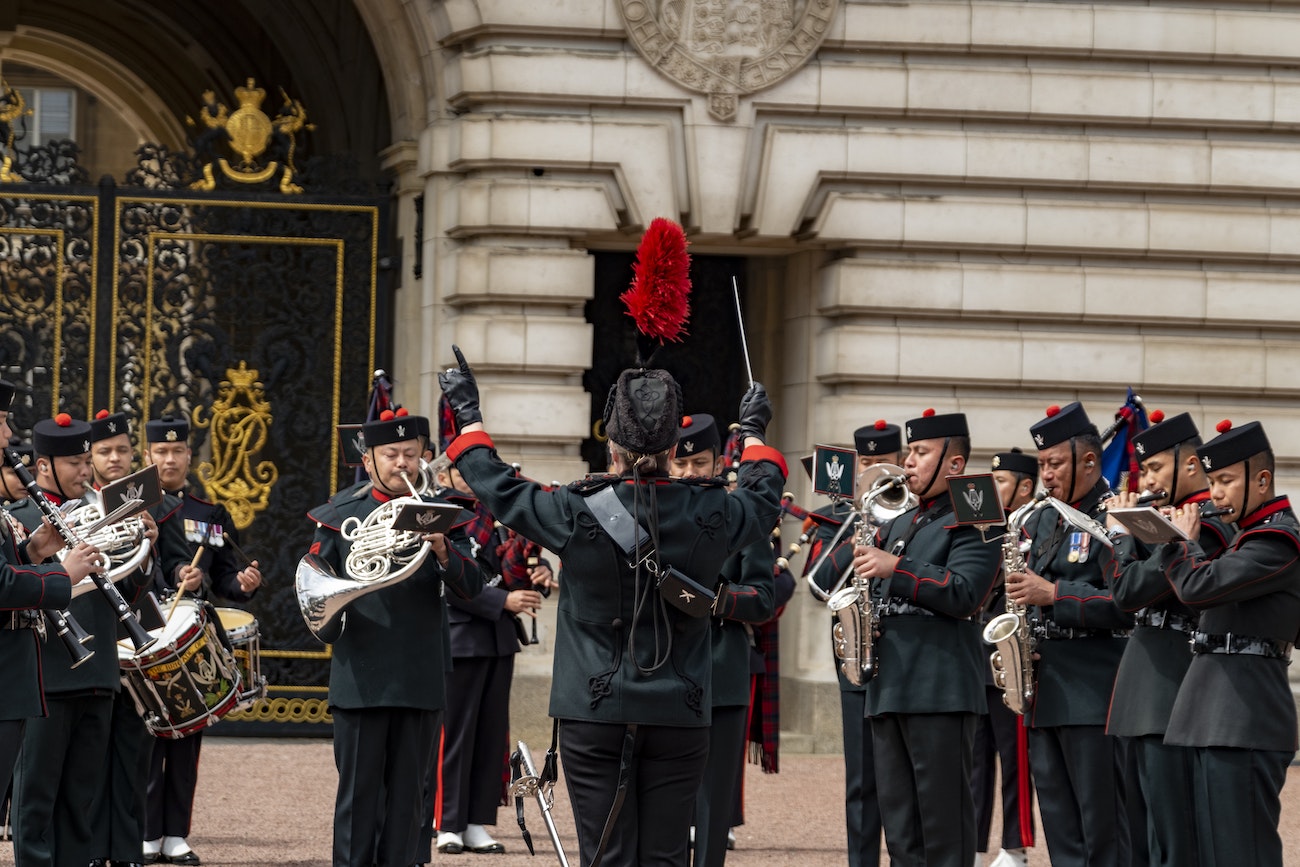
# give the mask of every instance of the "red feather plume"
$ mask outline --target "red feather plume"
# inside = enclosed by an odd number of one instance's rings
[[[680,341],[686,333],[685,324],[690,312],[689,299],[690,289],[688,244],[681,226],[665,218],[655,218],[646,231],[637,250],[633,282],[620,297],[640,332],[648,337],[660,340]]]

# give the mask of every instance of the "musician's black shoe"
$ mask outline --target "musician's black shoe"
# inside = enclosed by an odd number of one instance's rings
[[[469,824],[463,836],[463,841],[467,850],[480,854],[500,854],[505,852],[504,846],[490,836],[482,825]]]
[[[439,852],[445,854],[461,854],[466,850],[461,835],[454,832],[440,832],[437,839],[437,843],[436,847]]]
[[[147,865],[161,863],[167,863],[165,859],[163,859],[160,853],[152,853],[146,852],[144,855],[144,864]]]
[[[140,862],[130,862],[113,860],[109,862],[108,867],[144,867]]]
[[[181,854],[169,856],[166,861],[173,865],[187,865],[187,867],[198,867],[202,863],[200,858],[191,850]]]

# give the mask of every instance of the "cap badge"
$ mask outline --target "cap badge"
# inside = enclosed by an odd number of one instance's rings
[[[89,452],[91,447],[91,443],[88,439],[83,441],[83,447],[82,452]]]
[[[110,421],[107,426],[110,433],[116,433],[117,429],[116,428],[116,423]]]
[[[682,443],[684,452],[688,454],[694,451],[695,445],[693,441],[686,440]]]
[[[1044,446],[1045,438],[1040,432],[1039,434],[1035,434],[1034,438],[1037,445],[1040,447]]]
[[[170,442],[176,441],[178,438],[177,432],[173,429],[169,429],[166,433],[166,440]]]
[[[397,435],[401,437],[405,437],[405,425],[398,425],[396,428]]]
[[[1000,466],[1000,456],[995,455],[992,460],[992,468],[997,470]]]
[[[878,445],[875,440],[870,440],[867,444],[867,448],[868,452],[874,453],[876,450]]]
[[[912,437],[912,429],[909,424],[906,429],[906,435],[910,441]]]
[[[1207,455],[1202,457],[1202,462],[1204,467],[1207,471],[1212,468],[1211,463],[1212,465],[1211,457]]]

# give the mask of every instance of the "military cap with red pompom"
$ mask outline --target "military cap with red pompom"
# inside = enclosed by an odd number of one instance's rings
[[[682,417],[677,443],[676,456],[684,457],[710,451],[716,454],[721,451],[721,440],[714,416],[704,413],[698,413]]]
[[[1046,417],[1030,427],[1029,431],[1037,448],[1041,450],[1053,446],[1077,436],[1086,435],[1099,436],[1099,431],[1089,418],[1079,402],[1073,402],[1063,407],[1054,405],[1047,408]]]
[[[129,435],[130,431],[128,418],[123,412],[111,413],[105,409],[101,409],[89,423],[91,428],[91,442],[94,443],[121,435]]]
[[[166,414],[159,419],[148,421],[145,426],[146,432],[146,442],[151,443],[171,443],[176,442],[187,443],[191,427],[185,417]]]
[[[1166,419],[1161,412],[1157,411],[1150,416],[1153,425],[1146,430],[1133,435],[1133,446],[1136,457],[1141,461],[1182,444],[1199,438],[1199,431],[1189,413],[1182,413]]]
[[[372,448],[383,445],[417,439],[427,440],[428,422],[424,417],[410,415],[404,407],[394,410],[385,410],[381,413],[379,419],[366,422],[362,430],[366,448]]]
[[[35,454],[49,457],[82,455],[90,451],[91,441],[91,429],[87,422],[71,418],[67,413],[60,413],[54,418],[40,421],[33,427],[33,442]]]
[[[1271,446],[1261,424],[1256,421],[1249,422],[1239,427],[1232,427],[1231,421],[1224,419],[1216,427],[1220,435],[1196,449],[1197,455],[1206,471],[1211,472],[1242,462],[1256,455],[1270,450]]]
[[[910,419],[906,424],[907,443],[925,440],[955,437],[969,437],[969,431],[965,413],[936,414],[934,409],[926,409],[919,418]]]
[[[897,426],[880,419],[873,424],[858,428],[854,433],[854,439],[856,451],[860,456],[869,456],[899,452],[902,448],[901,429]]]

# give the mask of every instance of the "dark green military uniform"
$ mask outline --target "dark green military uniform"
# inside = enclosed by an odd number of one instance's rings
[[[974,809],[970,785],[975,717],[986,709],[982,672],[988,657],[974,619],[993,585],[1000,564],[996,539],[985,542],[976,528],[954,525],[950,495],[946,492],[891,521],[880,533],[879,547],[902,557],[891,576],[872,580],[871,594],[880,616],[880,635],[874,644],[878,670],[866,687],[866,714],[870,717],[878,790],[891,793],[880,801],[887,846],[894,864],[969,865],[975,854]]]
[[[753,650],[751,624],[767,621],[775,614],[775,555],[768,539],[752,544],[725,562],[721,575],[725,595],[711,624],[713,720],[709,730],[709,752],[703,779],[695,801],[695,837],[693,865],[700,867],[725,863],[727,835],[731,825],[737,784],[743,770],[746,727],[752,688],[750,663]]]
[[[1300,632],[1300,524],[1286,496],[1266,501],[1238,521],[1240,531],[1228,549],[1215,559],[1197,542],[1166,543],[1158,551],[1160,563],[1182,602],[1201,612],[1190,664],[1171,712],[1165,743],[1194,748],[1193,792],[1200,867],[1246,864],[1270,867],[1284,863],[1279,832],[1280,792],[1297,746],[1297,716],[1287,671],[1294,642]],[[1197,451],[1210,474],[1270,450],[1263,428],[1254,422],[1227,430]],[[1238,515],[1245,511],[1245,503],[1233,505]]]
[[[1151,547],[1113,530],[1117,570],[1109,583],[1117,606],[1137,618],[1119,667],[1105,732],[1125,739],[1128,745],[1127,792],[1133,850],[1143,850],[1144,834],[1147,863],[1170,867],[1196,865],[1196,833],[1192,813],[1192,751],[1180,746],[1165,746],[1165,732],[1178,690],[1192,661],[1191,638],[1196,629],[1196,612],[1179,601]],[[1209,491],[1178,491],[1182,459],[1193,455],[1201,434],[1186,411],[1161,422],[1134,436],[1134,451],[1142,461],[1166,453],[1175,467],[1174,490],[1167,491],[1177,508],[1201,508],[1209,501]],[[1214,516],[1201,520],[1200,545],[1211,560],[1225,551],[1235,531]]]
[[[335,718],[335,755],[340,777],[334,820],[334,864],[338,867],[366,867],[371,864],[405,867],[415,862],[421,821],[423,777],[445,702],[446,639],[443,587],[465,599],[478,593],[483,579],[469,552],[463,531],[452,531],[448,567],[441,567],[432,552],[411,577],[355,600],[346,608],[341,634],[334,638],[330,677],[330,706]],[[308,513],[318,526],[311,548],[342,575],[351,543],[338,532],[344,518],[363,519],[389,498],[374,488],[363,496],[336,498]],[[406,423],[389,421],[367,423],[365,437],[370,447],[406,439]],[[401,434],[389,431],[386,441],[375,431],[385,425],[402,425]]]
[[[658,599],[644,570],[635,570],[587,506],[587,498],[607,488],[657,536],[659,560],[700,581],[719,575],[727,556],[766,538],[777,519],[785,468],[779,452],[765,447],[747,449],[739,473],[739,487],[731,494],[717,481],[673,480],[657,475],[639,479],[604,477],[552,491],[518,477],[496,454],[489,436],[480,432],[459,436],[446,451],[468,484],[500,522],[557,553],[564,563],[564,583],[559,603],[550,715],[561,721],[561,756],[578,827],[582,863],[592,860],[618,795],[620,761],[630,748],[632,765],[624,799],[604,852],[604,865],[645,863],[655,857],[685,859],[686,830],[703,766],[712,703],[709,619],[690,617]]]
[[[13,526],[7,518],[0,517],[0,662],[0,760],[0,792],[7,790],[29,718],[45,716],[46,711],[39,659],[38,608],[65,609],[71,600],[71,585],[67,572],[58,564],[35,566],[23,564]],[[52,634],[45,640],[58,642]]]
[[[875,867],[879,864],[882,830],[870,725],[865,708],[866,685],[853,685],[843,673],[836,657],[834,663],[840,697],[846,789],[845,798],[848,863],[851,867]],[[812,573],[813,581],[825,592],[829,592],[852,564],[854,527],[858,520],[848,502],[840,502],[814,511],[814,536],[805,565]],[[830,621],[832,629],[837,619],[832,614]],[[846,520],[851,525],[841,531]]]
[[[1054,865],[1110,865],[1123,862],[1130,847],[1121,788],[1123,784],[1122,761],[1115,739],[1105,734],[1106,718],[1115,676],[1127,642],[1124,631],[1133,620],[1116,606],[1107,584],[1113,561],[1111,549],[1088,534],[1064,523],[1055,509],[1042,508],[1028,520],[1025,530],[1033,542],[1027,558],[1029,568],[1056,585],[1053,605],[1030,611],[1039,636],[1034,705],[1025,719],[1030,731],[1030,756],[1048,848]],[[1104,482],[1099,482],[1073,507],[1095,518],[1109,492]]]
[[[83,864],[103,855],[104,840],[96,838],[94,826],[98,800],[105,789],[113,702],[122,685],[115,641],[119,619],[107,599],[97,590],[79,595],[67,608],[93,638],[93,658],[72,670],[71,659],[62,641],[47,641],[41,644],[41,664],[49,716],[29,723],[15,777],[14,815],[15,849],[19,863],[54,867]],[[12,505],[10,512],[30,531],[40,526],[42,514],[33,501],[23,500]],[[117,585],[127,602],[133,602],[149,583],[149,574],[140,569]],[[63,501],[58,494],[45,492],[55,506]]]

